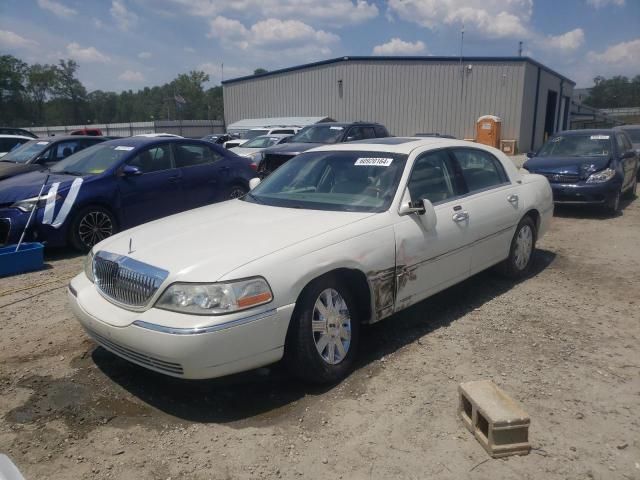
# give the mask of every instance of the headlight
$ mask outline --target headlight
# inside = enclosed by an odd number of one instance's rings
[[[592,174],[587,178],[586,183],[603,183],[608,181],[615,176],[615,170],[610,168],[606,169]]]
[[[85,260],[84,267],[84,271],[87,277],[92,283],[94,282],[93,265],[94,255],[93,251],[90,251],[86,257]]]
[[[11,205],[12,208],[16,208],[24,212],[31,212],[37,204],[37,208],[41,208],[45,206],[48,196],[41,197],[38,202],[38,197],[34,197],[22,200],[16,202]],[[57,201],[61,198],[60,195],[56,195],[55,200],[53,201]]]
[[[274,298],[267,281],[260,277],[255,277],[248,279],[223,283],[200,284],[194,283],[176,283],[169,286],[163,293],[156,303],[157,308],[179,312],[202,315],[212,315],[230,313],[268,303]]]

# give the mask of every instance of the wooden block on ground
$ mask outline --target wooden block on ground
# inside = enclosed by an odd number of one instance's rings
[[[528,436],[530,421],[529,417],[519,404],[489,380],[483,380],[464,383],[459,386],[459,403],[458,410],[463,422],[489,454],[495,458],[511,455],[525,455],[529,453],[530,447]]]

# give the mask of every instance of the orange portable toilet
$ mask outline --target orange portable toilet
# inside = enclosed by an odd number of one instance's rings
[[[476,142],[498,148],[500,144],[501,126],[502,118],[492,115],[485,115],[478,118],[476,126],[477,127],[476,136]]]

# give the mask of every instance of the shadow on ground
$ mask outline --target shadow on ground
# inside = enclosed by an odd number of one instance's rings
[[[219,379],[200,381],[182,380],[155,373],[133,365],[101,348],[96,348],[92,354],[93,361],[106,376],[150,406],[172,416],[186,421],[227,423],[254,418],[254,422],[270,422],[286,413],[288,408],[298,400],[308,395],[315,396],[330,390],[331,386],[312,386],[303,384],[289,377],[281,364]],[[405,310],[384,321],[363,330],[359,360],[352,378],[371,363],[436,330],[451,323],[487,302],[513,288],[514,283],[488,271],[477,275],[455,286]],[[529,277],[537,276],[555,260],[555,254],[545,250],[539,250]]]

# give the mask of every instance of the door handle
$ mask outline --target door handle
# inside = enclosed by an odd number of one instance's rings
[[[456,213],[452,216],[453,221],[458,222],[462,222],[468,220],[469,216],[468,212],[465,211],[461,211]]]
[[[512,194],[507,197],[508,202],[512,203],[516,203],[517,202],[519,198],[518,195],[514,194]]]

